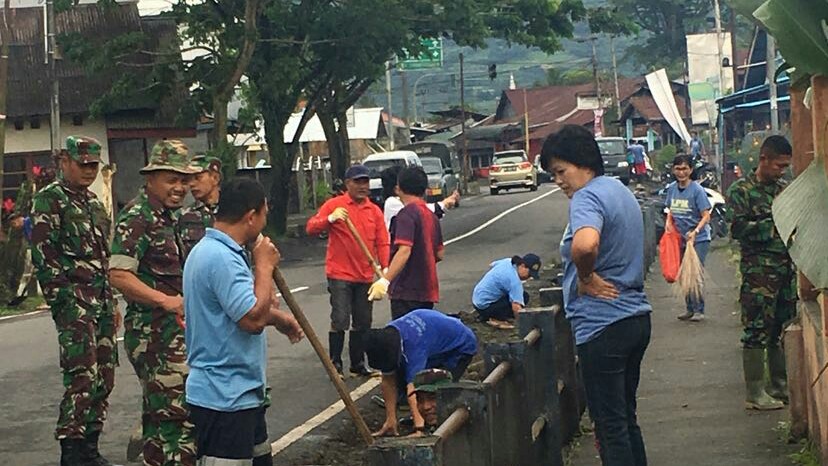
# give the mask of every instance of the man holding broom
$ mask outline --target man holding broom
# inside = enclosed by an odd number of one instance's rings
[[[346,194],[329,199],[322,205],[317,214],[308,220],[306,230],[309,235],[316,235],[328,230],[328,244],[326,258],[326,273],[331,306],[331,328],[329,334],[329,355],[340,376],[343,370],[342,355],[346,330],[350,327],[349,343],[350,371],[353,375],[370,376],[374,373],[365,365],[364,335],[372,326],[372,303],[368,298],[368,290],[374,279],[374,268],[346,223],[351,222],[359,236],[382,269],[388,268],[390,243],[382,211],[369,200],[369,169],[363,165],[353,165],[345,173]]]

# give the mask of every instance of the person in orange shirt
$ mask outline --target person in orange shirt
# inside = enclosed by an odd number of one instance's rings
[[[343,372],[342,353],[344,346],[345,332],[350,326],[349,339],[350,372],[355,375],[370,376],[375,374],[365,363],[364,337],[372,325],[373,302],[368,299],[368,290],[374,280],[374,271],[344,221],[349,218],[374,257],[384,270],[389,265],[390,241],[382,211],[369,198],[369,169],[363,165],[355,165],[348,168],[345,174],[346,193],[328,200],[320,208],[316,215],[309,219],[305,229],[309,235],[316,235],[328,230],[328,244],[326,256],[326,272],[331,305],[331,329],[329,333],[329,355],[341,377]]]

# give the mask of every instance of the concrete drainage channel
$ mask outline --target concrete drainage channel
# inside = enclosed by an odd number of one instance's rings
[[[517,321],[520,340],[506,343],[489,343],[484,346],[485,377],[482,382],[463,382],[446,387],[438,392],[438,416],[441,424],[432,436],[420,438],[383,438],[368,449],[368,464],[372,466],[496,466],[510,464],[525,466],[563,466],[562,450],[579,432],[580,421],[586,406],[585,395],[577,367],[577,358],[570,326],[564,315],[561,287],[539,289],[541,307],[521,312]],[[641,207],[645,227],[644,244],[644,268],[646,272],[655,260],[658,242],[656,227],[660,213],[657,205],[644,201]],[[555,282],[562,283],[559,274]]]
[[[525,311],[519,315],[518,324],[520,340],[507,343],[488,343],[484,348],[485,377],[482,382],[461,382],[444,388],[438,392],[438,414],[441,424],[432,436],[417,438],[387,438],[377,441],[368,451],[368,466],[416,466],[471,465],[493,466],[506,464],[533,465],[562,465],[561,446],[571,440],[577,432],[584,405],[577,374],[572,335],[562,310],[562,295],[560,287],[540,289],[542,307]]]

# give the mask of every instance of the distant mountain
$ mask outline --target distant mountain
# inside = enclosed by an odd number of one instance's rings
[[[547,69],[556,68],[563,72],[572,69],[583,69],[592,70],[592,45],[590,41],[563,40],[563,50],[551,55],[536,49],[515,45],[509,46],[504,40],[489,40],[486,48],[476,50],[466,47],[460,47],[448,40],[444,40],[443,67],[439,69],[406,72],[409,100],[409,118],[413,118],[415,100],[417,108],[416,113],[419,120],[427,120],[429,111],[440,110],[460,105],[459,68],[459,53],[463,52],[465,60],[466,105],[483,113],[494,112],[502,90],[508,87],[512,74],[518,87],[531,87],[535,85],[547,85]],[[634,39],[622,38],[615,41],[619,75],[632,76],[640,74],[645,70],[624,59],[626,51]],[[612,62],[610,42],[608,37],[599,37],[596,41],[596,51],[599,69],[611,72]],[[372,87],[360,103],[364,106],[386,106],[385,80]],[[394,71],[392,78],[393,113],[403,117],[403,92],[400,72]],[[590,35],[587,23],[579,23],[576,27],[574,38],[586,38]],[[497,65],[497,77],[493,81],[488,78],[488,68],[491,63]],[[606,4],[605,0],[585,0],[585,6],[592,7]],[[417,95],[413,96],[415,82]]]

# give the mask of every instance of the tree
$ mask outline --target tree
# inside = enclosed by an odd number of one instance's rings
[[[631,48],[631,54],[638,63],[648,66],[658,67],[667,66],[678,60],[684,60],[686,56],[686,34],[704,31],[706,18],[713,8],[710,0],[649,0],[645,2],[638,0],[610,0],[610,5],[616,9],[618,15],[630,18],[646,35],[639,46]]]

